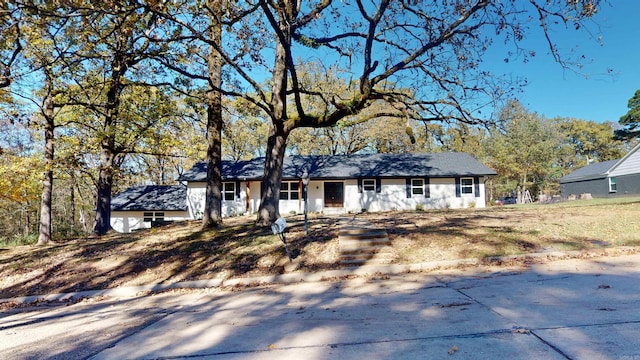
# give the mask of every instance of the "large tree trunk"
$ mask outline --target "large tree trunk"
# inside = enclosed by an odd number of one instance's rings
[[[41,201],[39,236],[37,245],[48,245],[52,240],[52,204],[53,176],[54,148],[54,131],[55,127],[54,120],[54,108],[52,96],[52,92],[53,82],[49,72],[46,70],[47,93],[44,101],[43,112],[45,132],[45,168]]]
[[[261,201],[257,221],[259,225],[267,226],[274,222],[279,216],[279,205],[280,189],[282,177],[282,167],[285,155],[287,134],[282,127],[272,126],[269,135],[265,163],[264,177],[262,186]]]
[[[205,205],[202,226],[204,228],[219,227],[222,222],[222,153],[221,145],[222,137],[222,98],[220,90],[223,60],[218,51],[211,46],[208,58],[209,90],[206,96],[207,110],[207,179]],[[208,0],[208,7],[211,12],[209,18],[211,22],[210,37],[215,43],[220,44],[222,31],[220,19],[223,11],[221,0]]]
[[[96,214],[93,232],[96,235],[104,235],[110,230],[110,210],[112,194],[113,180],[114,155],[108,146],[103,144],[101,150],[99,170],[97,185]]]
[[[107,96],[106,116],[104,122],[104,134],[101,143],[99,166],[99,172],[97,181],[96,198],[96,214],[93,232],[96,235],[104,235],[110,230],[110,211],[112,195],[113,181],[113,176],[115,168],[116,146],[116,124],[119,114],[120,97],[123,87],[121,83],[121,77],[123,76],[126,62],[122,57],[118,57],[113,63],[112,75]]]
[[[282,35],[276,42],[275,61],[273,73],[272,102],[273,113],[271,118],[272,122],[267,144],[264,173],[261,196],[261,201],[258,213],[257,223],[264,226],[268,226],[279,217],[279,198],[282,175],[282,168],[286,147],[286,141],[290,130],[285,128],[287,117],[286,103],[288,76],[287,70],[288,64],[287,50],[291,45],[291,37],[288,17],[294,19],[297,14],[297,5],[295,0],[285,0],[283,7],[289,10],[280,13],[280,31]]]

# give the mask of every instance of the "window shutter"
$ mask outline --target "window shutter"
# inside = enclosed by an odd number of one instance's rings
[[[381,180],[380,178],[376,178],[376,193],[380,193],[381,191]]]
[[[411,198],[412,193],[411,188],[411,180],[410,178],[406,178],[406,196],[407,198]]]
[[[425,177],[424,180],[424,194],[425,198],[430,198],[430,179],[429,177]]]
[[[461,178],[457,177],[455,179],[455,187],[456,197],[461,197],[461,186],[460,179]]]
[[[474,187],[475,197],[480,197],[480,188],[479,183],[480,181],[478,176],[474,177]]]
[[[363,182],[362,178],[359,178],[357,179],[358,193],[362,193],[363,191]]]

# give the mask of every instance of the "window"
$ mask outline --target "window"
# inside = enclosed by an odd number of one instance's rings
[[[164,220],[164,212],[155,212],[155,214],[152,212],[144,212],[143,215],[143,222],[152,222],[156,221],[163,222]]]
[[[610,177],[609,180],[609,192],[617,192],[617,188],[616,179],[615,177]]]
[[[473,190],[474,186],[473,178],[462,178],[461,180],[460,178],[461,192],[463,194],[473,194]]]
[[[374,191],[376,190],[375,185],[375,180],[370,179],[366,179],[362,181],[363,190],[366,191]]]
[[[422,179],[412,179],[411,182],[411,193],[414,195],[423,195],[424,193],[424,180]]]
[[[279,200],[298,200],[300,196],[299,189],[300,191],[300,184],[297,182],[282,182],[280,189],[280,195]]]
[[[223,200],[226,201],[234,201],[235,199],[235,186],[236,184],[232,182],[226,182],[224,183],[223,184]]]

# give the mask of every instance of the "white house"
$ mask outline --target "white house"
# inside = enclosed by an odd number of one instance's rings
[[[304,212],[303,175],[308,174],[308,211],[329,214],[352,213],[364,211],[374,211],[456,208],[486,207],[485,192],[485,180],[496,173],[465,153],[347,155],[341,156],[291,156],[284,159],[279,209],[281,214]],[[222,170],[223,176],[223,216],[256,213],[260,205],[262,177],[264,170],[264,158],[259,158],[246,161],[224,161]],[[196,219],[201,217],[204,209],[206,181],[206,163],[200,162],[177,179],[186,184],[186,219]],[[128,231],[122,226],[113,226],[123,222],[117,208],[112,214],[112,225],[117,231]],[[151,213],[150,209],[138,209],[138,216]],[[142,203],[136,207],[144,207]]]
[[[172,221],[182,220],[190,218],[188,209],[186,203],[187,194],[186,187],[181,185],[171,186],[144,185],[131,187],[113,197],[111,204],[111,226],[115,231],[127,233],[132,231],[151,227],[156,224]]]

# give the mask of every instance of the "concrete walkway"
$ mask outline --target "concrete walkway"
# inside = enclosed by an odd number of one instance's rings
[[[161,294],[86,300],[69,306],[45,306],[7,310],[0,315],[0,353],[3,359],[54,358],[79,359],[200,359],[522,359],[611,359],[640,360],[640,254],[577,260],[561,260],[532,266],[527,269],[508,268],[494,269],[478,267],[464,270],[384,275],[383,271],[371,276],[334,276],[330,274],[313,274],[299,283],[247,287],[192,290],[177,289]]]
[[[367,264],[381,264],[390,263],[390,255],[391,243],[386,230],[378,228],[367,220],[351,218],[343,218],[339,223],[339,234],[338,239],[340,254],[340,264],[348,266],[361,266]]]

